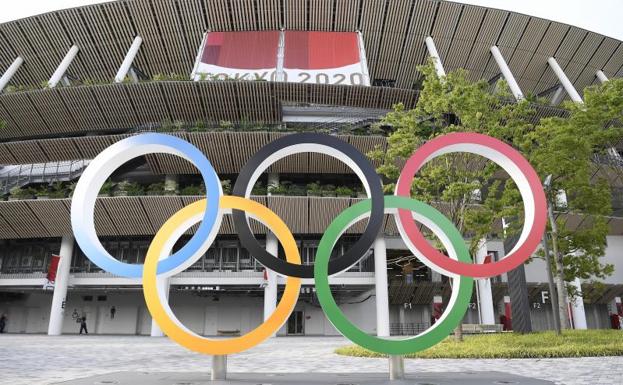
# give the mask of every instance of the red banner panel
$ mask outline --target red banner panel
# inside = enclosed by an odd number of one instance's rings
[[[60,259],[60,256],[56,255],[52,255],[48,270],[47,277],[48,282],[50,283],[54,283],[56,278],[59,263]]]
[[[362,40],[357,32],[319,32],[297,31],[248,31],[246,32],[209,32],[199,53],[193,76],[195,80],[233,80],[298,82],[303,83],[361,85],[369,85],[369,79]]]

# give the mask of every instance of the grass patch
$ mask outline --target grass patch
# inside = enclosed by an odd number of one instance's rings
[[[553,332],[541,332],[523,335],[513,333],[491,334],[465,336],[464,342],[455,342],[452,336],[441,343],[424,351],[406,356],[408,358],[422,358],[426,359],[443,358],[550,358],[577,357],[623,356],[623,331],[611,330],[587,330],[585,331],[565,331],[562,336],[558,336]],[[359,357],[385,357],[385,355],[375,353],[357,346],[349,346],[336,349],[336,354]]]

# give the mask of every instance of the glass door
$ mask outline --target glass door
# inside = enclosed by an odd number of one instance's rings
[[[291,315],[288,320],[287,331],[287,335],[304,335],[304,311],[294,311]]]

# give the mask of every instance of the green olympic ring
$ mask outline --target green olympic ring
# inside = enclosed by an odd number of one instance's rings
[[[461,322],[469,306],[473,291],[474,281],[472,277],[459,276],[458,290],[454,290],[448,307],[438,322],[424,332],[417,336],[404,339],[385,339],[370,335],[360,329],[345,317],[332,296],[328,276],[328,265],[332,250],[342,233],[358,220],[368,216],[371,209],[371,200],[365,200],[345,210],[330,224],[319,243],[314,270],[316,292],[323,310],[330,321],[342,334],[356,344],[369,350],[383,354],[394,355],[402,355],[418,352],[429,348],[445,339]],[[461,235],[451,221],[433,207],[419,201],[399,196],[385,196],[385,207],[392,209],[407,209],[420,216],[422,222],[440,237],[444,234],[449,245],[444,243],[451,255],[453,251],[460,262],[472,263],[468,249]],[[450,245],[454,250],[450,250]]]

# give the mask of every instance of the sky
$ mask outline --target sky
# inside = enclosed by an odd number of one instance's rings
[[[623,0],[594,0],[590,1],[584,0],[460,0],[459,2],[509,10],[573,25],[615,38],[623,41]],[[51,11],[78,6],[103,2],[102,0],[27,0],[22,2],[4,4],[0,16],[0,22],[4,22]]]

